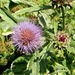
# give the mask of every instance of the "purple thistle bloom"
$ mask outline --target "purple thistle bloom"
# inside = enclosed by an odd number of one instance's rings
[[[18,26],[15,27],[13,37],[12,35],[13,44],[16,45],[14,46],[19,48],[17,50],[21,51],[19,52],[29,53],[35,51],[38,47],[39,49],[40,45],[41,39],[40,40],[42,33],[41,28],[37,26],[32,22],[26,21],[22,22],[21,21],[18,25]]]

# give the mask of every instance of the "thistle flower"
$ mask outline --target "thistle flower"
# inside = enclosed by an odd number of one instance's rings
[[[73,1],[71,0],[51,0],[54,2],[52,3],[59,4],[68,4]]]
[[[62,48],[64,47],[65,48],[69,45],[71,40],[68,33],[67,33],[63,31],[60,31],[54,36],[55,46],[59,46],[57,47]]]
[[[13,32],[15,33],[13,34],[12,39],[13,43],[15,46],[15,47],[19,48],[17,50],[21,52],[28,53],[33,52],[38,48],[40,47],[41,38],[42,32],[41,28],[33,23],[34,22],[25,21],[23,22],[18,23],[18,26],[15,27]]]

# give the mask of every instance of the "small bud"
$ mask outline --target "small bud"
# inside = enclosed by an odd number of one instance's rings
[[[56,46],[62,48],[62,47],[66,48],[70,43],[71,39],[70,40],[69,34],[63,31],[59,31],[56,35],[55,33],[54,39],[55,43]]]

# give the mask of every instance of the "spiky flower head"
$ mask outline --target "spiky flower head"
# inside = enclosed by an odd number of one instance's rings
[[[18,23],[18,26],[15,27],[13,31],[15,33],[12,35],[13,45],[14,43],[15,47],[19,48],[17,50],[21,52],[28,53],[33,52],[38,48],[40,47],[41,38],[42,32],[41,28],[33,23],[34,22],[25,21],[23,22]]]
[[[70,2],[74,1],[72,0],[52,0],[53,3],[57,5],[57,4],[62,5],[66,4],[70,4]]]
[[[70,38],[69,34],[64,31],[60,31],[56,34],[55,35],[54,37],[55,45],[56,46],[60,48],[65,48],[69,46],[70,44],[71,39]]]

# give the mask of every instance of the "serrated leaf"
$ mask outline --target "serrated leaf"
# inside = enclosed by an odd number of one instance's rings
[[[69,52],[75,54],[75,48],[73,47],[68,47],[67,50]]]
[[[54,67],[55,71],[52,73],[50,74],[53,75],[57,74],[60,75],[65,75],[67,71],[68,72],[70,70],[66,67],[56,62],[55,61],[55,66]]]
[[[42,24],[42,26],[50,28],[51,27],[50,23],[50,19],[49,15],[45,12],[41,12],[41,10],[38,15],[38,19],[41,26]]]
[[[50,9],[52,7],[50,6],[40,6],[36,5],[35,7],[33,6],[34,7],[24,8],[19,10],[14,13],[13,15],[20,15],[30,12],[37,12],[41,10]]]
[[[14,15],[19,15],[30,12],[36,11],[40,10],[40,7],[39,6],[35,6],[35,7],[24,8],[19,10],[14,13]]]
[[[40,70],[40,67],[39,60],[36,59],[36,52],[35,54],[30,60],[28,63],[27,68],[27,70],[31,70],[32,72],[31,71],[30,75],[41,75],[39,74]]]
[[[46,23],[45,20],[41,14],[39,12],[38,17],[39,23],[42,27],[46,27]]]
[[[37,57],[40,57],[41,56],[49,50],[47,49],[50,49],[53,44],[53,42],[50,43],[44,47],[42,51],[38,54],[37,53]]]
[[[7,36],[13,33],[11,30],[15,25],[10,26],[12,25],[10,25],[5,21],[1,22],[0,23],[0,30],[1,28],[0,34],[3,36]]]
[[[26,4],[31,6],[35,6],[36,4],[34,2],[22,0],[12,0],[12,2],[19,4],[21,3]]]
[[[12,19],[8,17],[5,12],[1,9],[0,10],[0,15],[4,21],[5,20],[9,25],[12,25],[16,23],[12,20],[10,20]]]
[[[21,56],[19,57],[15,60],[12,62],[11,67],[12,72],[14,72],[14,74],[19,74],[23,72],[25,69],[26,71],[26,67],[27,63],[26,60],[24,56]]]

